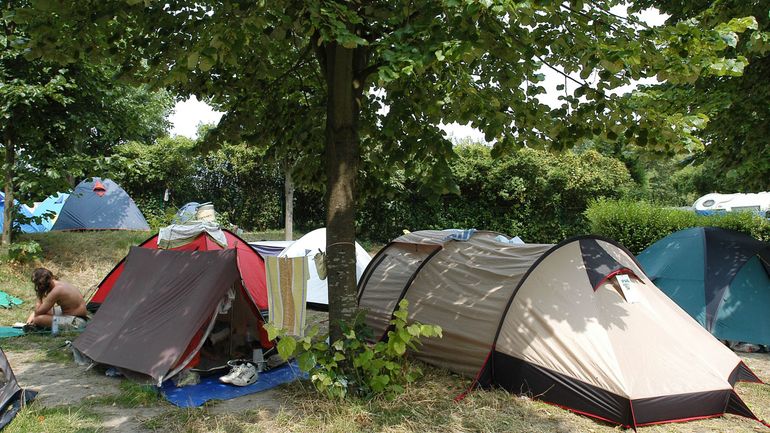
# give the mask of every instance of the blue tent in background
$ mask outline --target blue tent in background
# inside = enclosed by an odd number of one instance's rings
[[[713,227],[695,227],[676,232],[658,241],[639,254],[638,259],[646,273],[659,288],[717,338],[730,341],[770,345],[770,262],[770,243],[759,241],[744,233]]]
[[[56,215],[52,217],[42,220],[42,225],[46,228],[45,232],[51,229],[58,217],[65,202],[70,195],[66,193],[58,193],[48,197],[42,202],[35,207],[32,214],[36,217],[41,217],[50,212],[54,212]]]
[[[80,182],[64,203],[60,214],[53,225],[51,231],[62,230],[140,230],[149,231],[150,227],[141,212],[128,194],[114,181],[104,178],[94,177]]]
[[[32,222],[19,225],[17,221],[15,223],[23,233],[35,233],[48,231],[45,225]],[[0,192],[0,228],[4,222],[4,214],[5,198],[4,193]],[[33,214],[28,207],[24,205],[20,205],[18,208],[21,215],[28,218],[33,217]],[[14,199],[14,205],[19,205],[18,201]]]

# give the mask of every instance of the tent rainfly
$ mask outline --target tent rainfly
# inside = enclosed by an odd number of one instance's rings
[[[770,345],[770,245],[741,232],[713,227],[695,227],[676,232],[658,241],[643,251],[638,257],[643,269],[654,283],[675,302],[706,329],[719,339],[737,342]]]
[[[152,378],[157,385],[186,368],[197,368],[205,370],[212,366],[222,366],[240,350],[240,356],[250,355],[256,336],[262,348],[273,347],[262,327],[263,321],[259,309],[264,307],[264,275],[258,287],[249,286],[249,277],[242,272],[240,257],[242,249],[235,248],[206,250],[162,250],[138,247],[133,247],[122,263],[118,275],[89,326],[73,343],[76,348],[97,362],[118,367],[129,373]],[[209,339],[210,334],[221,336]],[[203,353],[204,344],[209,348]]]
[[[83,181],[77,185],[64,204],[58,217],[51,230],[137,230],[148,231],[150,228],[141,212],[128,194],[112,180],[95,177]]]
[[[36,217],[45,217],[51,213],[55,214],[54,216],[43,219],[41,223],[44,227],[46,231],[50,231],[57,220],[63,206],[69,196],[67,193],[58,193],[48,197],[43,201],[35,206],[32,214]]]
[[[247,242],[229,230],[222,230],[227,241],[227,245],[224,249],[209,235],[205,232],[201,233],[189,243],[170,249],[180,251],[207,251],[227,249],[237,249],[237,264],[243,283],[255,305],[261,310],[267,310],[267,291],[264,262],[262,258]],[[97,311],[109,294],[125,269],[126,257],[116,264],[116,265],[100,283],[88,303],[88,311]],[[138,246],[147,249],[160,249],[158,235],[153,235]]]
[[[760,381],[738,357],[720,343],[653,285],[628,250],[611,240],[590,236],[570,239],[557,245],[510,245],[495,240],[497,233],[477,231],[466,241],[455,240],[445,231],[418,231],[398,237],[375,256],[359,283],[359,306],[368,310],[367,323],[384,338],[393,312],[401,298],[410,301],[409,319],[443,327],[443,339],[425,339],[415,357],[476,379],[475,384],[501,387],[512,392],[532,395],[539,399],[594,418],[629,427],[732,414],[757,419],[732,388],[737,380]]]

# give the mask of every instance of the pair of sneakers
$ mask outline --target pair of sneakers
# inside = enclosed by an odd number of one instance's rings
[[[223,383],[231,384],[237,386],[247,386],[256,382],[258,378],[258,373],[254,364],[246,361],[228,361],[228,365],[232,367],[230,372],[226,375],[219,378],[219,380]]]

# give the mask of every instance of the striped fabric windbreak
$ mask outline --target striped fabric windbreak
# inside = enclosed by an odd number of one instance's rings
[[[264,258],[265,264],[268,296],[269,322],[278,329],[283,329],[288,335],[304,336],[306,313],[307,283],[309,277],[309,273],[307,257],[300,257],[290,258],[270,256]]]

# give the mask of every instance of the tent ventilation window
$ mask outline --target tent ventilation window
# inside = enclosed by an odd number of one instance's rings
[[[93,191],[100,197],[104,196],[106,192],[106,189],[103,184],[99,181],[97,181],[93,187]]]

